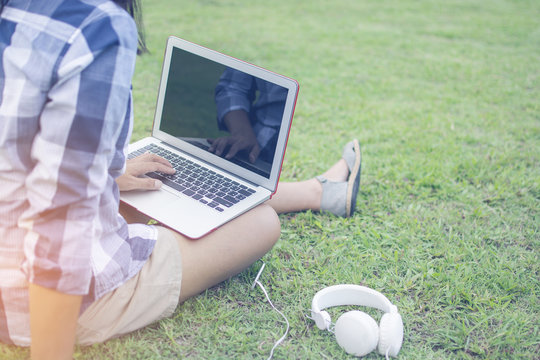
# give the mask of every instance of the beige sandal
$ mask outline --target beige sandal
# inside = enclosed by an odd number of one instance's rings
[[[323,176],[317,176],[316,178],[322,186],[321,211],[327,211],[332,213],[337,216],[350,217],[355,210],[361,175],[361,154],[360,145],[357,138],[345,145],[342,156],[346,162],[349,170],[349,176],[347,181],[339,182],[330,181]]]

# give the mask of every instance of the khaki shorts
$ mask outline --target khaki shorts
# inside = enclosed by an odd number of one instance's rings
[[[88,345],[103,342],[109,339],[120,336],[144,327],[163,318],[171,316],[178,305],[182,278],[180,250],[175,235],[171,230],[161,227],[157,227],[159,236],[154,249],[149,259],[139,273],[115,290],[105,295],[89,306],[79,318],[77,332],[77,344]]]

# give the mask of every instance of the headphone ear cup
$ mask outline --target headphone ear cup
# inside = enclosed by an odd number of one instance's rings
[[[379,339],[379,330],[376,321],[369,315],[361,311],[350,311],[340,316],[335,325],[335,334],[338,344],[349,354],[357,356],[363,356],[373,351],[377,346]]]
[[[330,328],[331,322],[331,318],[328,312],[324,311],[317,311],[319,312],[312,311],[312,317],[315,322],[316,326],[321,330],[327,330]]]
[[[324,311],[321,311],[320,314],[324,322],[322,323],[324,324],[322,328],[320,329],[329,329],[329,328],[331,324],[331,318],[328,312]]]
[[[385,313],[380,320],[379,333],[379,340],[378,351],[381,355],[385,355],[388,350],[388,356],[397,357],[402,345],[403,339],[403,324],[402,319],[399,313]]]

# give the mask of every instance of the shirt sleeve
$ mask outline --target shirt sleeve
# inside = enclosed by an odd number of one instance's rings
[[[29,208],[20,219],[19,226],[29,229],[24,243],[25,259],[23,268],[30,282],[65,293],[83,295],[88,293],[92,276],[91,254],[97,231],[96,216],[109,175],[109,168],[114,157],[116,144],[129,110],[131,77],[133,73],[137,46],[137,32],[133,21],[128,14],[95,19],[75,33],[66,47],[65,53],[58,61],[55,81],[48,92],[48,100],[40,116],[40,130],[32,143],[31,155],[35,165],[26,180]]]
[[[227,68],[221,76],[215,91],[215,98],[217,111],[218,121],[220,129],[226,129],[223,123],[224,116],[229,112],[235,110],[243,110],[249,113],[251,109],[251,104],[255,98],[254,83],[254,79],[251,75],[228,68]]]

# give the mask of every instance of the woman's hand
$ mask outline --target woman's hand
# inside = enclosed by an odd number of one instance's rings
[[[175,173],[175,170],[167,160],[157,155],[150,153],[146,153],[131,159],[127,160],[125,173],[116,179],[116,181],[120,191],[141,190],[155,190],[160,188],[163,183],[159,180],[147,177],[142,177],[145,173],[156,171],[166,174],[171,174]]]

